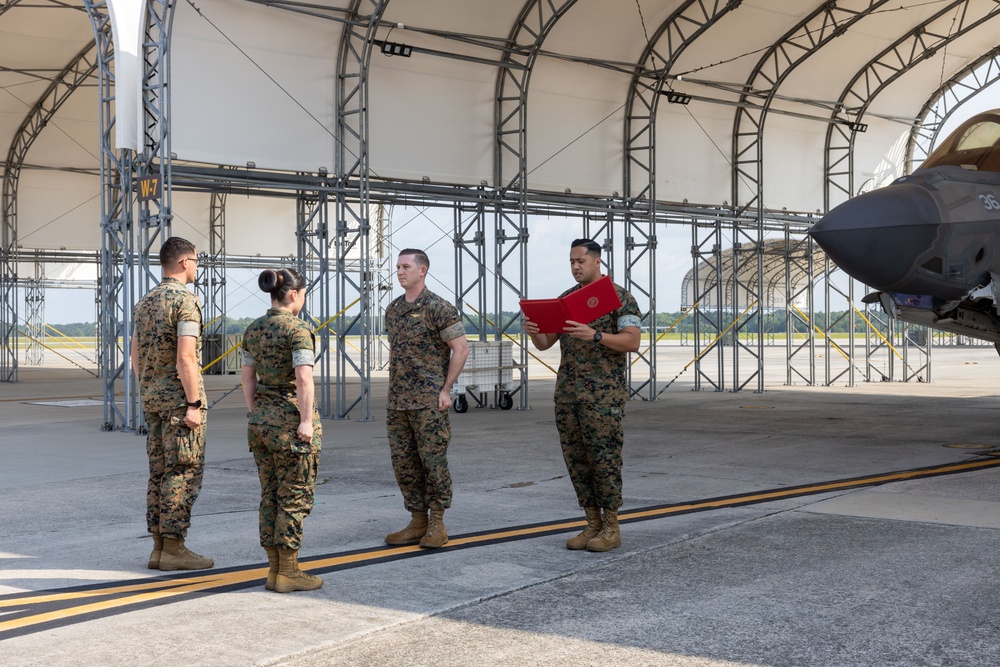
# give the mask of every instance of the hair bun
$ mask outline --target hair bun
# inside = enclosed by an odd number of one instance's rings
[[[284,281],[282,274],[272,269],[267,269],[262,271],[258,279],[258,285],[261,291],[271,293],[278,289],[280,289]]]

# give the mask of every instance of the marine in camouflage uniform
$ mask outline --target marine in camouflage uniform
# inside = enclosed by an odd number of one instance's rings
[[[567,541],[566,548],[605,552],[621,545],[617,512],[622,503],[622,462],[624,406],[628,398],[627,371],[628,353],[639,350],[641,314],[634,297],[616,283],[614,287],[621,303],[617,309],[589,323],[567,322],[561,333],[542,333],[537,324],[524,317],[524,329],[538,349],[545,350],[559,342],[561,355],[555,391],[555,419],[564,460],[579,503],[585,510],[587,521],[584,531]],[[571,268],[578,285],[562,294],[561,298],[601,279],[600,245],[589,239],[577,239],[572,243],[570,255]]]
[[[413,302],[407,302],[404,295],[397,298],[385,310],[385,326],[390,346],[387,427],[393,470],[404,500],[404,507],[411,512],[448,509],[452,501],[452,482],[447,462],[447,454],[451,433],[448,411],[439,409],[438,399],[446,380],[451,356],[450,340],[466,336],[456,307],[425,288]]]
[[[259,509],[259,534],[261,546],[298,550],[302,542],[304,518],[310,514],[313,505],[322,438],[322,428],[317,408],[314,401],[312,418],[313,434],[311,442],[304,442],[296,436],[300,421],[295,372],[295,366],[314,366],[315,337],[307,323],[286,310],[272,308],[246,328],[242,349],[244,367],[254,367],[258,380],[248,424],[248,443],[258,468],[261,487],[261,497]]]
[[[628,355],[588,341],[559,334],[561,358],[555,390],[555,417],[564,459],[580,506],[618,509],[622,504],[622,460],[623,438],[622,420],[628,395],[626,380]],[[615,289],[622,303],[620,308],[590,323],[590,327],[604,333],[615,333],[626,327],[640,327],[640,314],[636,300],[623,288],[615,283]],[[579,285],[560,295],[565,296],[579,289]]]
[[[134,312],[134,340],[138,353],[133,355],[147,428],[147,452],[149,463],[146,518],[149,532],[181,540],[187,535],[192,508],[200,492],[204,473],[206,406],[206,398],[202,376],[198,373],[198,393],[202,418],[198,428],[189,428],[184,422],[187,398],[178,374],[177,351],[179,336],[195,336],[197,359],[201,359],[201,329],[202,315],[198,297],[189,291],[179,279],[167,277],[138,302]]]

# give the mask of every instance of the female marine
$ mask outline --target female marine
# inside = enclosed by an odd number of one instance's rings
[[[267,553],[270,567],[265,589],[284,593],[301,590],[315,590],[322,586],[322,579],[299,570],[297,557],[302,541],[304,519],[312,509],[320,455],[322,430],[314,399],[313,369],[316,339],[307,323],[297,317],[305,302],[306,282],[296,270],[263,270],[258,279],[259,288],[271,295],[271,308],[246,328],[242,348],[243,358],[242,379],[243,391],[249,410],[248,441],[258,469],[261,487],[259,514],[260,543]]]

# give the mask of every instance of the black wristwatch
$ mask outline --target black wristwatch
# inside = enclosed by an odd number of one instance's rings
[[[595,331],[593,338],[594,343],[599,343],[602,339],[602,332],[598,331]]]
[[[187,407],[192,408],[199,408],[199,410],[202,406],[202,402],[200,398],[199,400],[192,402],[188,402],[186,403]]]

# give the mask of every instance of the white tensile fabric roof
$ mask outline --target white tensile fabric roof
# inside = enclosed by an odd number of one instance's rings
[[[171,45],[172,149],[181,161],[299,171],[334,170],[335,83],[342,22],[244,0],[180,1],[176,6]],[[377,37],[414,46],[412,58],[372,54],[368,130],[372,173],[378,177],[458,184],[494,183],[494,126],[499,52],[525,5],[494,0],[390,0]],[[603,195],[624,191],[625,107],[632,75],[651,36],[685,3],[680,0],[577,0],[554,25],[532,70],[527,91],[527,186],[534,190]],[[744,0],[698,36],[670,68],[672,89],[693,97],[689,105],[660,103],[656,118],[656,197],[663,201],[716,205],[733,200],[732,139],[740,87],[760,84],[751,74],[766,51],[827,0]],[[860,69],[913,27],[946,9],[944,37],[971,14],[995,10],[995,0],[953,2],[837,0],[846,30],[820,47],[782,79],[765,120],[763,139],[763,203],[768,210],[813,211],[824,208],[824,143],[830,109]],[[25,248],[94,250],[100,247],[98,107],[96,80],[76,90],[32,144],[17,184],[18,242]],[[55,76],[95,38],[83,5],[71,0],[6,0],[0,6],[0,144],[9,148],[26,116]],[[996,48],[997,21],[991,20],[965,32],[886,87],[867,109],[854,160],[856,184],[865,181],[889,155],[929,97],[952,75]],[[228,251],[232,254],[260,253],[260,233],[277,218],[294,218],[294,204],[230,198]],[[174,233],[205,239],[209,223],[208,195],[185,193],[174,195]],[[269,234],[268,253],[294,254],[294,234],[279,242]],[[318,0],[311,4],[347,10],[349,0]],[[719,0],[700,0],[707,12],[730,3]],[[924,43],[931,49],[943,37],[929,29]],[[875,9],[853,23],[847,18],[874,5]],[[797,46],[790,46],[780,58],[798,58]]]

